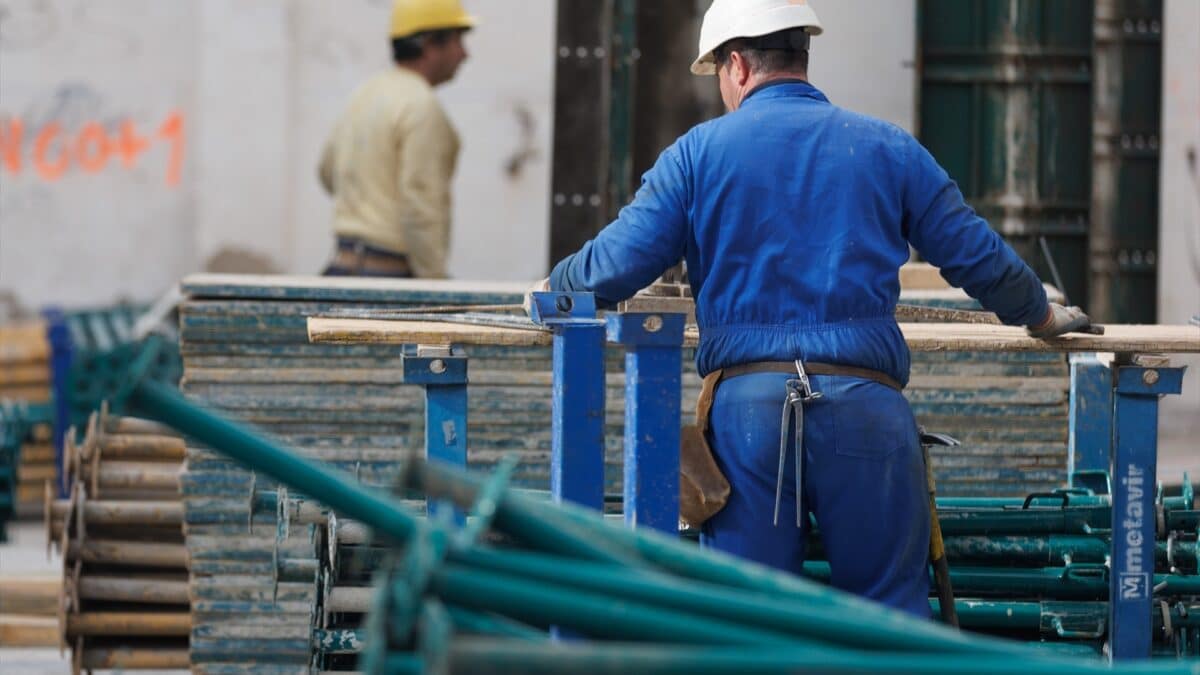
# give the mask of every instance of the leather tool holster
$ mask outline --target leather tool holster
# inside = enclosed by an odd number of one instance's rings
[[[723,370],[716,370],[704,378],[695,413],[695,424],[684,426],[681,432],[680,475],[680,519],[689,527],[699,527],[726,505],[730,492],[730,485],[716,464],[707,436],[710,425],[710,416],[716,389],[723,375]]]

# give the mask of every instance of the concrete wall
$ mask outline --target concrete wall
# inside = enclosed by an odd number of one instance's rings
[[[820,0],[813,3],[825,30],[823,35],[813,38],[811,48],[810,79],[834,104],[889,121],[915,134],[915,96],[918,84],[914,65],[916,58],[916,0],[897,0],[886,2],[875,0]]]
[[[1192,0],[1167,0],[1164,6],[1164,62],[1161,152],[1159,321],[1181,325],[1200,312],[1200,35],[1200,4]],[[1176,364],[1189,366],[1182,396],[1164,397],[1162,404],[1161,440],[1170,448],[1169,456],[1163,457],[1167,472],[1159,471],[1165,479],[1178,479],[1178,470],[1189,470],[1194,479],[1200,469],[1200,388],[1200,357],[1174,358]]]
[[[155,0],[0,0],[0,295],[8,292],[28,309],[47,303],[108,303],[119,297],[151,298],[188,272],[200,270],[312,273],[320,270],[331,249],[330,204],[314,177],[319,150],[354,86],[388,64],[387,25],[390,0],[213,0],[178,2]],[[546,255],[553,81],[554,0],[497,3],[466,0],[482,23],[467,39],[474,56],[441,94],[464,142],[455,189],[455,227],[450,273],[461,278],[532,279],[542,274]]]

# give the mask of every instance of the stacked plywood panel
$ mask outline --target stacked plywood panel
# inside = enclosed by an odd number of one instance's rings
[[[0,326],[0,400],[8,400],[20,405],[45,405],[51,399],[51,349],[46,337],[46,324],[39,320],[31,320]],[[43,482],[56,479],[55,457],[51,439],[52,430],[49,424],[39,424],[34,427],[16,458],[18,462],[16,489],[14,494],[16,515],[32,518],[40,513]]]

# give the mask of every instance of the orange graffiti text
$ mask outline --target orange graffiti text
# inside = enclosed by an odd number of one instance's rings
[[[74,169],[86,174],[97,174],[119,166],[129,170],[136,167],[142,155],[158,144],[166,145],[167,159],[164,169],[164,181],[169,187],[180,184],[185,154],[185,121],[182,113],[174,111],[148,136],[141,135],[132,120],[124,120],[114,127],[107,127],[98,122],[89,122],[76,129],[66,129],[58,122],[48,122],[36,130],[27,128],[22,119],[0,117],[0,172],[18,175],[29,169],[42,180],[51,182],[59,180]]]

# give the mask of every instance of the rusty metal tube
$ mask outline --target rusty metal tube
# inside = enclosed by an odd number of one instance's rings
[[[108,435],[144,435],[175,436],[176,434],[170,427],[154,421],[135,417],[109,417],[104,417],[103,431]]]
[[[188,648],[85,648],[80,659],[81,668],[101,670],[115,669],[134,670],[187,670],[190,666]]]
[[[187,568],[188,562],[188,553],[184,544],[134,542],[115,540],[96,540],[91,539],[81,542],[75,540],[70,543],[67,554],[68,558],[79,558],[88,563],[101,563],[143,567]]]
[[[175,491],[179,489],[180,474],[182,470],[181,464],[177,462],[166,463],[160,462],[102,461],[97,468],[94,485],[102,489],[135,489],[151,491]],[[90,467],[85,466],[82,472],[90,478],[92,472]]]
[[[154,604],[187,605],[189,602],[188,583],[186,579],[169,580],[91,576],[80,577],[77,583],[78,594],[81,599]]]
[[[183,504],[179,501],[88,500],[82,505],[85,523],[98,525],[183,525]],[[69,504],[68,500],[55,500],[50,508],[50,515],[53,520],[61,521],[67,514]]]
[[[182,461],[186,455],[186,445],[184,440],[178,436],[158,435],[116,434],[101,434],[97,440],[102,459],[149,459]]]
[[[186,636],[190,634],[191,620],[189,611],[164,613],[134,612],[95,612],[65,615],[67,638],[79,636],[130,636],[145,637]]]
[[[338,613],[364,613],[368,611],[377,589],[370,587],[359,587],[339,586],[331,589],[328,597],[326,611]]]

